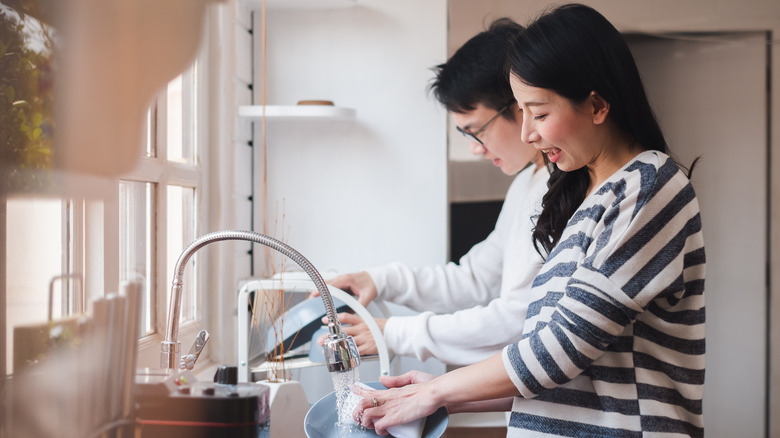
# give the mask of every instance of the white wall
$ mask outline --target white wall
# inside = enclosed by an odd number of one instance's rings
[[[321,271],[350,272],[397,260],[413,266],[446,262],[447,240],[446,113],[425,88],[433,74],[430,68],[446,60],[446,0],[413,1],[358,0],[353,8],[324,10],[267,10],[266,95],[268,105],[293,105],[300,100],[330,100],[340,107],[355,108],[357,116],[353,121],[267,121],[267,225],[263,229],[263,141],[260,121],[254,123],[254,179],[248,174],[251,154],[246,146],[249,122],[238,118],[231,139],[234,156],[233,203],[237,223],[242,224],[249,216],[245,199],[254,189],[254,231],[266,233],[292,245]],[[253,66],[254,104],[261,104],[263,82],[261,13],[254,12],[254,51],[250,53],[246,37],[247,19],[239,5],[235,28],[236,72],[232,80],[238,104],[248,104],[253,97],[246,92],[246,70]],[[302,382],[311,403],[333,389],[326,369],[309,368],[292,376]],[[444,367],[433,359],[423,364],[405,357],[394,370],[414,368],[440,373]],[[254,276],[267,275],[264,247],[255,247]],[[376,380],[378,363],[366,362],[361,367],[361,377],[366,381]],[[222,302],[222,326],[235,324],[234,312]],[[237,245],[236,262],[243,265],[247,248]],[[228,339],[223,352],[234,350]],[[253,54],[254,63],[248,67],[245,62]],[[284,269],[298,269],[288,261]],[[282,256],[271,252],[271,257],[278,261]],[[222,361],[231,361],[231,357],[224,354]]]
[[[269,122],[267,130],[268,178],[268,233],[282,239],[305,255],[318,269],[348,272],[399,259],[412,265],[444,263],[446,255],[446,113],[425,90],[432,76],[431,67],[446,60],[446,1],[402,1],[360,0],[355,7],[331,10],[268,10],[267,103],[293,106],[300,99],[325,99],[357,111],[356,120],[349,122]],[[256,123],[255,227],[260,232],[262,213],[260,184],[262,176],[260,123]],[[261,75],[259,14],[255,14],[255,104],[260,102]],[[263,274],[262,254],[257,254],[254,273]]]
[[[726,34],[718,38],[708,36],[679,39],[639,37],[629,39],[649,95],[672,149],[683,163],[689,163],[697,156],[702,157],[692,179],[700,203],[707,256],[706,294],[707,308],[707,366],[704,402],[705,427],[709,437],[759,437],[764,435],[766,414],[764,410],[766,389],[767,296],[766,279],[767,205],[766,34],[756,32],[747,34]],[[735,374],[750,378],[734,379]]]

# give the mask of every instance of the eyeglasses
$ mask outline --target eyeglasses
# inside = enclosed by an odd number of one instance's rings
[[[462,135],[466,137],[474,140],[484,146],[484,144],[477,136],[486,130],[488,126],[512,105],[512,102],[501,109],[492,117],[481,127],[476,131],[472,133],[464,130],[458,126],[456,128]]]

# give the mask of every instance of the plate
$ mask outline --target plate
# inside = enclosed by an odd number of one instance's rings
[[[355,438],[378,437],[373,429],[365,429],[361,427],[341,428],[337,426],[338,418],[336,407],[336,396],[334,391],[313,404],[305,417],[304,428],[308,438]],[[448,416],[446,408],[442,407],[426,418],[422,438],[439,438],[444,432],[448,423]],[[388,389],[379,382],[365,382],[369,386],[376,389]]]

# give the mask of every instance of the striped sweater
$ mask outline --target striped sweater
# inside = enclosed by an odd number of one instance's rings
[[[705,259],[699,207],[692,185],[671,159],[660,152],[643,152],[591,193],[569,221],[557,246],[552,250],[533,284],[522,340],[504,348],[502,355],[506,370],[521,394],[513,403],[508,436],[527,437],[545,436],[616,437],[662,436],[666,437],[703,436],[702,402],[705,361],[705,329],[704,290]]]

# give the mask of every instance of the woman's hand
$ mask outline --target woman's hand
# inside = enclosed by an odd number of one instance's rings
[[[445,406],[449,414],[464,412],[501,412],[511,410],[513,397],[506,397],[491,400],[477,401],[447,404]],[[412,384],[426,383],[437,376],[419,371],[413,370],[399,376],[380,376],[381,383],[388,388],[400,387]]]
[[[413,384],[425,383],[435,378],[435,375],[415,370],[413,370],[398,376],[380,376],[380,381],[385,387],[390,388],[401,387]]]
[[[388,428],[400,424],[405,424],[432,414],[442,405],[434,396],[435,392],[432,387],[427,387],[433,382],[429,381],[425,383],[411,384],[401,387],[384,390],[369,390],[357,387],[355,392],[363,398],[353,413],[355,419],[362,427],[374,429],[377,434],[383,436],[388,434]],[[411,381],[413,377],[408,374],[404,375]],[[425,377],[425,373],[419,373],[419,377]]]
[[[368,327],[361,317],[350,313],[340,313],[336,315],[342,327],[341,328],[344,333],[352,337],[355,343],[358,348],[358,352],[361,356],[366,355],[378,354],[378,350],[375,340]],[[387,319],[374,319],[382,332],[383,332]],[[327,334],[318,339],[318,344],[323,346]],[[326,315],[322,320],[324,324],[328,324],[328,319]]]
[[[353,413],[354,419],[364,427],[375,428],[378,434],[385,435],[389,427],[410,422],[430,415],[443,405],[450,413],[461,412],[480,412],[497,410],[501,411],[511,409],[513,398],[520,393],[509,377],[504,366],[501,352],[476,364],[459,368],[434,378],[428,374],[413,371],[400,376],[382,378],[382,383],[391,388],[383,391],[360,389],[355,390],[363,399]]]

